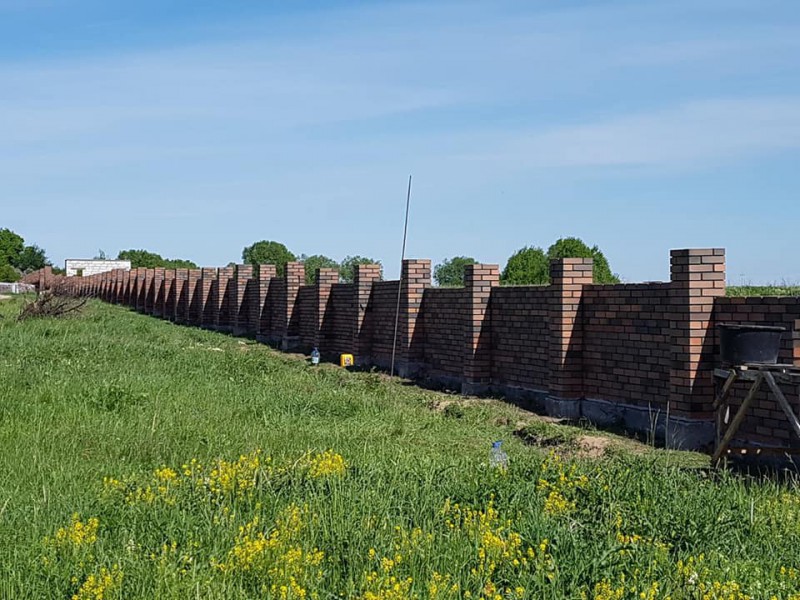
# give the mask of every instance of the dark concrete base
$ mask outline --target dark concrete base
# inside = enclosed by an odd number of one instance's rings
[[[557,418],[575,421],[582,419],[602,427],[620,428],[633,432],[646,435],[649,439],[661,441],[669,448],[693,450],[708,449],[714,440],[714,421],[668,415],[662,410],[599,399],[588,398],[578,399],[565,399],[552,396],[546,391],[493,384],[483,391],[478,390],[474,395],[481,395],[487,392],[504,397],[523,408]]]

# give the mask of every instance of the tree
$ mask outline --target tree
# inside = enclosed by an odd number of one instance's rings
[[[183,259],[165,259],[159,254],[139,249],[140,250],[129,249],[118,252],[117,260],[131,260],[131,268],[149,268],[162,267],[170,269],[181,268],[198,268],[194,262]]]
[[[162,267],[163,266],[168,269],[197,269],[198,265],[192,261],[184,259],[164,259]]]
[[[20,278],[20,274],[14,267],[7,263],[3,264],[0,264],[0,282],[17,282]]]
[[[287,249],[284,244],[274,241],[262,240],[244,248],[242,252],[242,259],[245,264],[259,265],[264,264],[275,264],[278,276],[284,276],[286,263],[296,260],[295,255]]]
[[[301,254],[298,260],[303,261],[305,272],[305,280],[306,284],[314,284],[316,277],[316,270],[322,268],[338,268],[339,266],[337,262],[333,259],[324,255],[314,255],[308,256],[304,254]]]
[[[350,283],[354,281],[355,275],[355,266],[362,264],[376,264],[381,266],[381,280],[382,278],[382,266],[380,261],[366,257],[356,255],[352,256],[348,256],[340,262],[339,269],[340,277],[343,282]]]
[[[0,229],[0,265],[8,264],[9,265],[15,265],[19,260],[20,256],[24,249],[24,241],[22,237],[6,228]]]
[[[44,268],[48,263],[44,250],[35,245],[31,245],[24,247],[18,258],[16,263],[10,263],[24,273],[29,273],[36,270]]]
[[[549,261],[543,250],[538,247],[523,247],[517,251],[509,258],[501,276],[501,282],[506,285],[544,285],[549,283]]]
[[[548,259],[569,258],[593,258],[593,281],[600,284],[619,283],[619,278],[613,273],[605,256],[596,245],[590,247],[578,238],[572,237],[568,237],[559,239],[550,246],[547,252]]]
[[[446,259],[436,266],[434,270],[434,279],[439,287],[456,287],[463,286],[465,266],[477,263],[474,258],[463,256],[457,256],[449,259]]]

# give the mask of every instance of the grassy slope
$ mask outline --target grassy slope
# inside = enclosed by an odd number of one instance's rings
[[[442,412],[430,407],[454,399],[370,373],[351,374],[328,365],[313,370],[299,360],[241,340],[163,322],[97,303],[80,319],[13,323],[16,302],[0,304],[0,453],[0,598],[70,598],[90,574],[117,567],[124,575],[115,593],[124,598],[247,598],[280,593],[292,572],[310,597],[429,598],[438,573],[447,580],[432,597],[478,596],[496,586],[502,598],[630,597],[658,585],[658,596],[699,597],[698,584],[735,581],[755,597],[785,596],[800,583],[780,567],[800,567],[800,497],[796,489],[744,481],[725,474],[715,477],[685,466],[697,457],[636,447],[619,439],[601,460],[568,456],[561,464],[511,434],[526,419],[539,438],[562,439],[565,452],[581,430],[543,423],[500,401],[469,401]],[[155,498],[131,498],[103,487],[104,476],[133,480],[126,491],[143,490],[161,465],[179,467],[194,457],[207,466],[219,457],[233,460],[260,447],[276,464],[289,465],[287,474],[259,478],[254,490],[246,483],[242,494],[216,495],[187,481]],[[238,547],[254,554],[250,568],[229,559],[239,527],[259,516],[263,532],[291,504],[310,506],[302,528],[259,556],[257,545],[238,538]],[[310,477],[297,460],[306,450],[341,452],[348,464],[345,476]],[[99,519],[98,541],[79,544],[48,542],[75,512]],[[486,468],[490,441],[504,438],[512,463],[508,474]],[[315,546],[326,554],[321,565],[291,566],[291,547],[312,553]],[[475,525],[462,513],[441,510],[450,501],[485,512]],[[704,566],[681,570],[679,563],[702,553]],[[514,565],[530,545],[533,553],[525,565]],[[229,563],[229,574],[211,566],[215,560]],[[630,588],[623,596],[603,595],[620,586]],[[400,564],[379,561],[400,554]],[[115,597],[111,584],[104,597]]]

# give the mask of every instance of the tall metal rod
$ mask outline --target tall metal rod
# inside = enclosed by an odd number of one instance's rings
[[[403,280],[402,275],[403,264],[405,257],[409,213],[412,176],[409,174],[407,193],[404,228],[401,256],[400,273],[398,284],[398,289],[396,305],[396,310],[393,340],[390,373],[390,377],[394,375],[397,339],[399,323],[399,317],[402,289],[402,284]]]

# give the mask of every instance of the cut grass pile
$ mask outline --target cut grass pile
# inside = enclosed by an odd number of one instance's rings
[[[373,373],[350,373],[329,365],[311,369],[303,361],[236,338],[179,326],[93,302],[80,318],[13,322],[19,304],[17,300],[0,303],[0,308],[0,459],[0,598],[221,598],[506,599],[531,598],[800,598],[800,494],[796,485],[706,471],[707,457],[652,449],[622,438],[546,422],[497,400],[466,399],[428,391]],[[489,450],[494,439],[502,439],[511,461],[508,472],[488,468]]]

